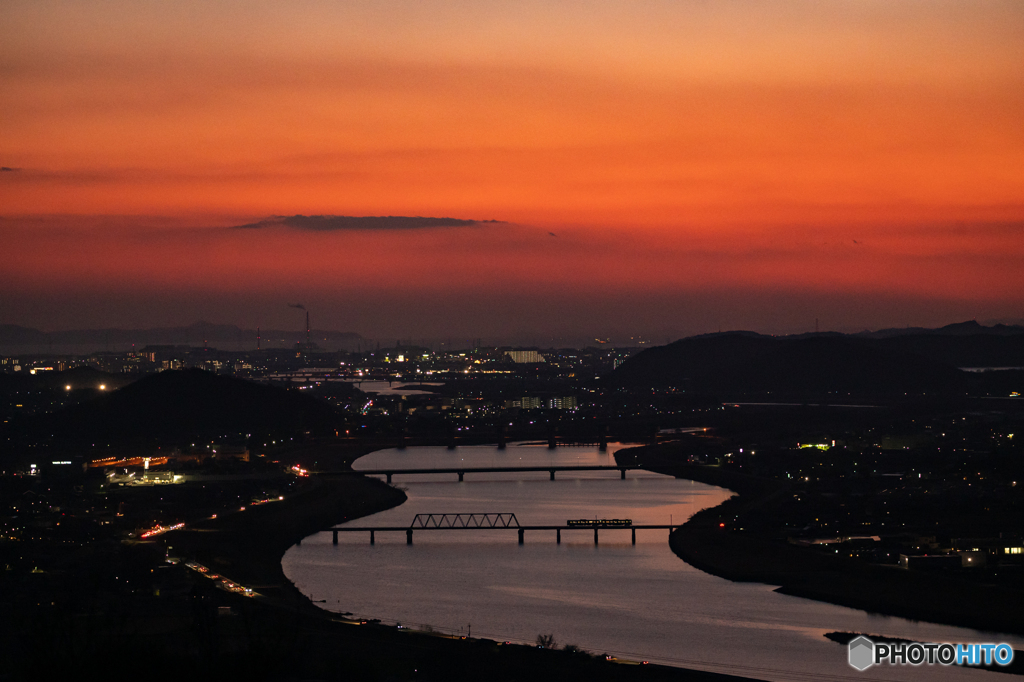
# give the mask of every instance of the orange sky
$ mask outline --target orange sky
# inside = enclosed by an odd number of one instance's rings
[[[0,10],[0,165],[17,170],[0,171],[0,288],[0,321],[48,328],[189,321],[201,316],[247,325],[281,304],[282,291],[319,302],[328,323],[361,332],[394,331],[387,317],[416,296],[451,302],[475,299],[486,313],[455,320],[415,322],[433,335],[452,325],[507,329],[509,314],[540,330],[563,324],[573,300],[587,300],[587,325],[709,331],[724,304],[728,326],[771,326],[777,332],[820,316],[837,328],[950,322],[960,316],[1024,318],[1024,6],[1019,2],[521,2],[264,2],[8,2]],[[267,216],[292,214],[446,216],[507,221],[486,226],[397,233],[318,233],[274,228],[254,234],[227,228]],[[644,310],[601,321],[601,296],[651,301]],[[59,302],[71,293],[95,313],[94,325]],[[532,308],[501,307],[510,295],[533,297]],[[376,301],[364,314],[341,303],[360,297]],[[780,322],[772,324],[765,307],[778,306]],[[175,291],[191,308],[167,304]],[[665,322],[666,313],[702,322]]]

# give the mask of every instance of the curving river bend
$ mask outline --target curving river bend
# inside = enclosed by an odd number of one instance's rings
[[[771,586],[730,582],[691,568],[669,550],[666,530],[638,531],[634,547],[628,530],[601,530],[600,545],[594,546],[592,529],[562,531],[562,544],[555,544],[555,531],[527,532],[521,547],[514,530],[418,532],[409,547],[404,533],[377,533],[373,547],[365,533],[341,533],[336,547],[328,531],[315,534],[289,550],[282,561],[285,574],[305,593],[328,609],[417,628],[532,643],[539,634],[553,634],[559,645],[575,644],[591,652],[772,680],[1001,680],[989,672],[936,666],[873,667],[861,674],[846,664],[846,649],[822,637],[827,631],[851,631],[937,642],[1005,642],[1024,650],[1024,639],[883,616],[775,593]],[[521,525],[560,524],[575,518],[629,518],[636,524],[679,524],[701,509],[722,503],[732,493],[719,487],[633,470],[623,482],[617,472],[560,472],[553,483],[547,473],[468,474],[460,484],[454,475],[396,476],[393,483],[406,489],[409,500],[401,506],[352,522],[359,526],[408,526],[417,513],[514,512]],[[595,447],[563,447],[552,451],[541,445],[511,444],[502,452],[493,446],[383,450],[358,459],[354,468],[614,464],[615,444],[604,454]]]

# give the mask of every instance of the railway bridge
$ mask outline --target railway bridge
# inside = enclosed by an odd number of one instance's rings
[[[417,514],[409,526],[344,526],[331,528],[333,545],[337,545],[339,533],[369,533],[370,545],[375,544],[375,537],[377,532],[405,532],[407,544],[412,545],[415,531],[454,531],[517,530],[519,545],[525,544],[525,531],[555,531],[556,543],[561,544],[562,531],[592,529],[595,546],[599,543],[599,530],[631,530],[632,545],[636,545],[636,530],[672,530],[678,526],[671,524],[633,524],[631,520],[611,519],[586,519],[570,520],[563,524],[521,525],[513,512],[491,512],[487,513],[441,513]]]

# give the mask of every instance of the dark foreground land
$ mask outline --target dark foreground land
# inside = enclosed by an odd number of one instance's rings
[[[573,679],[727,679],[719,675],[611,662],[585,653],[455,639],[345,622],[319,609],[286,580],[279,563],[288,547],[315,531],[401,503],[401,491],[360,477],[301,477],[301,469],[338,470],[376,448],[541,439],[551,443],[638,442],[662,444],[616,454],[653,470],[727,487],[739,496],[698,515],[671,535],[671,547],[686,561],[717,576],[779,585],[779,591],[877,612],[1007,633],[1024,629],[1024,370],[961,372],[958,368],[1024,368],[1023,330],[966,323],[937,330],[889,330],[867,335],[815,334],[779,339],[744,332],[704,335],[649,349],[549,349],[541,363],[515,363],[503,348],[479,348],[462,353],[407,347],[352,354],[282,349],[239,354],[204,348],[156,348],[148,355],[21,359],[27,372],[0,374],[0,680],[57,679]],[[445,384],[415,395],[364,394],[354,385],[305,375],[311,366],[359,379],[416,382],[427,374]],[[155,485],[144,477],[143,458],[153,459],[150,474],[188,477],[178,485]],[[212,572],[257,591],[250,598],[207,576]],[[280,372],[295,373],[279,385],[256,385],[241,376],[278,384]],[[700,440],[664,442],[700,428]],[[198,367],[238,373],[235,378],[201,371]],[[67,362],[74,368],[50,372],[47,368]],[[152,536],[180,523],[186,529]]]
[[[991,571],[987,573],[907,571],[893,564],[878,563],[819,548],[798,546],[787,541],[785,529],[778,522],[793,515],[790,504],[794,497],[803,496],[801,512],[812,522],[821,511],[808,491],[789,481],[767,476],[753,476],[725,467],[687,463],[687,453],[693,453],[693,445],[679,442],[621,450],[615,454],[619,463],[642,462],[650,470],[727,488],[738,494],[721,505],[701,511],[670,535],[670,547],[684,561],[706,572],[735,581],[760,582],[778,586],[778,592],[883,614],[1001,633],[1024,634],[1024,592],[1014,570],[1008,580]],[[939,525],[951,520],[946,517],[956,513],[946,501],[916,502],[920,506],[932,506],[924,512]]]
[[[239,584],[255,588],[258,598],[219,589],[215,582],[178,563],[176,578],[163,581],[162,591],[120,590],[104,585],[91,592],[86,585],[55,581],[45,590],[11,595],[12,584],[5,583],[1,680],[99,679],[322,680],[535,680],[539,679],[644,680],[719,682],[744,679],[720,674],[614,661],[582,651],[549,649],[401,630],[373,623],[355,624],[317,608],[288,581],[281,569],[282,554],[302,537],[341,522],[401,504],[405,494],[374,479],[347,476],[334,478],[311,478],[286,500],[220,516],[159,537],[161,542],[140,542],[131,547],[135,574],[160,571],[165,553],[196,562]],[[349,461],[368,448],[351,448]]]

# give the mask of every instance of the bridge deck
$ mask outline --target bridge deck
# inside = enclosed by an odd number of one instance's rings
[[[346,526],[330,528],[323,532],[329,532],[408,531],[421,531],[452,530],[456,531],[465,530],[483,531],[488,530],[583,530],[627,530],[666,529],[673,530],[681,524],[646,524],[626,526],[571,526],[560,524],[548,525],[498,526],[458,526],[444,527],[428,526],[424,527],[396,526],[364,526],[356,527]]]
[[[414,533],[420,531],[445,531],[454,530],[458,531],[475,530],[514,530],[518,531],[518,544],[524,544],[526,531],[556,530],[556,542],[560,544],[562,530],[592,530],[594,535],[594,545],[599,544],[599,530],[630,530],[632,544],[636,545],[636,530],[666,529],[671,531],[679,526],[674,524],[602,525],[587,526],[555,524],[520,525],[497,526],[360,526],[356,527],[350,526],[337,527],[329,529],[332,534],[332,543],[337,546],[339,533],[369,532],[370,544],[375,544],[375,536],[377,532],[406,532],[406,543],[411,545]]]
[[[642,467],[635,466],[603,465],[538,465],[536,466],[477,467],[388,468],[333,471],[320,471],[315,473],[322,475],[375,475],[465,473],[509,472],[539,472],[562,471],[612,471],[637,470]]]
[[[621,479],[625,480],[627,471],[642,469],[637,466],[603,465],[540,465],[537,466],[477,467],[409,468],[390,468],[316,472],[319,475],[385,475],[388,483],[392,482],[393,476],[400,474],[457,474],[459,482],[463,481],[466,473],[477,473],[500,472],[504,473],[523,472],[549,472],[550,480],[554,481],[556,472],[589,471],[619,471]]]

